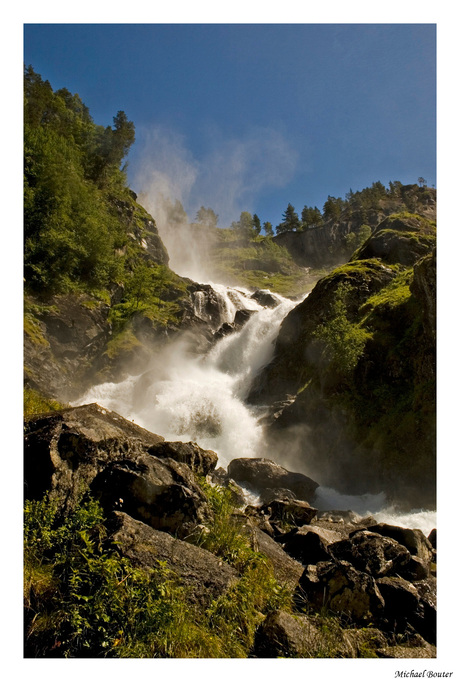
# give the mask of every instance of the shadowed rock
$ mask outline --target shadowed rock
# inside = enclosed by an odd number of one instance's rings
[[[405,566],[410,561],[410,553],[406,548],[394,540],[369,531],[365,530],[354,534],[348,539],[330,545],[329,552],[335,559],[348,561],[357,568],[375,577],[381,577],[394,573],[401,567]]]
[[[303,474],[289,471],[266,458],[239,458],[231,461],[228,467],[228,475],[236,481],[249,486],[257,492],[269,488],[273,489],[280,488],[286,489],[292,491],[295,495],[297,499],[309,502],[313,497],[315,491],[319,484]]]
[[[158,562],[162,562],[179,577],[189,599],[205,606],[209,605],[211,601],[225,592],[231,584],[237,581],[238,575],[234,569],[217,557],[205,550],[175,538],[166,533],[155,530],[141,522],[135,520],[123,512],[115,512],[110,516],[109,526],[111,539],[117,543],[117,550],[124,556],[128,558],[134,566],[145,569],[158,568]]]

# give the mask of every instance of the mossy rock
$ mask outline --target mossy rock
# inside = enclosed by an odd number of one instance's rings
[[[417,260],[431,252],[436,242],[436,228],[434,222],[421,216],[408,213],[402,213],[389,216],[382,221],[375,232],[353,256],[353,260],[369,259],[375,257],[389,264],[399,264],[407,267],[414,265]]]

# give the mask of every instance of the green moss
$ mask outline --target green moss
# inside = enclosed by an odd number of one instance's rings
[[[114,360],[118,358],[124,354],[131,353],[137,349],[142,347],[142,345],[135,335],[131,326],[127,325],[108,342],[105,353],[109,359]]]
[[[377,293],[368,298],[362,308],[363,313],[368,316],[374,312],[380,307],[384,307],[385,309],[394,308],[400,305],[406,304],[411,296],[410,286],[413,279],[413,269],[409,269],[400,273],[386,286]]]
[[[48,347],[49,343],[44,336],[42,330],[38,321],[33,315],[29,314],[25,314],[24,319],[23,326],[24,332],[27,336],[34,344],[43,346],[44,347]]]
[[[58,401],[44,396],[35,390],[27,387],[28,388],[24,388],[23,401],[24,418],[27,419],[37,414],[60,410],[66,406]]]

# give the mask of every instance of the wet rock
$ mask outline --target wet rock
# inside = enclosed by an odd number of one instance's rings
[[[357,568],[375,577],[380,577],[394,573],[410,561],[410,552],[395,540],[367,530],[363,530],[353,534],[347,539],[330,545],[329,552],[335,559],[348,561]]]
[[[280,304],[279,300],[267,290],[257,290],[251,295],[251,299],[253,299],[259,303],[262,306],[270,308],[274,308]]]
[[[434,550],[435,549],[437,548],[437,530],[435,527],[430,533],[428,537],[428,539]]]
[[[308,502],[312,499],[314,492],[318,485],[315,481],[300,473],[289,471],[266,458],[239,458],[231,461],[228,467],[228,475],[236,481],[249,486],[257,492],[269,488],[273,489],[280,488],[287,489],[293,492],[297,499]]]
[[[217,463],[218,457],[214,451],[201,449],[195,442],[184,443],[179,441],[173,442],[163,441],[151,447],[148,451],[151,455],[161,458],[170,458],[182,463],[186,464],[198,475],[206,476],[212,472],[215,468]]]

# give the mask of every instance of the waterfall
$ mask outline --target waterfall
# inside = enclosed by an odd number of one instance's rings
[[[92,387],[75,405],[96,402],[168,440],[195,441],[204,449],[213,449],[218,455],[218,465],[226,467],[233,458],[246,457],[271,457],[265,450],[262,428],[260,423],[261,409],[250,406],[244,401],[256,372],[270,361],[281,322],[295,303],[274,293],[268,293],[279,302],[274,308],[263,307],[243,288],[229,288],[223,285],[211,284],[219,309],[220,323],[232,323],[238,310],[244,309],[254,312],[242,328],[218,340],[206,354],[198,357],[189,353],[187,343],[183,341],[172,342],[163,347],[143,374],[130,377],[121,383],[106,383]],[[413,528],[420,528],[426,535],[436,524],[436,512],[413,511],[403,515],[388,507],[385,494],[356,496],[342,495],[333,489],[319,487],[313,505],[319,509],[349,509],[362,516],[372,515],[376,520]],[[197,291],[194,295],[195,314],[203,320],[209,320],[206,311],[207,298],[205,292]]]
[[[120,383],[106,383],[91,388],[77,404],[96,402],[147,429],[163,436],[168,440],[196,441],[202,448],[215,450],[219,457],[219,464],[226,467],[233,457],[255,457],[263,455],[262,431],[258,421],[261,409],[250,407],[243,402],[254,374],[270,360],[279,327],[285,315],[294,307],[295,303],[280,296],[270,293],[279,303],[273,308],[265,308],[252,298],[250,291],[213,284],[212,287],[218,299],[221,322],[233,322],[237,310],[244,309],[254,312],[241,330],[222,338],[203,356],[196,357],[189,354],[185,342],[179,342],[166,346],[142,375],[132,376]],[[202,319],[206,317],[204,293],[199,291],[194,294],[195,313]]]

